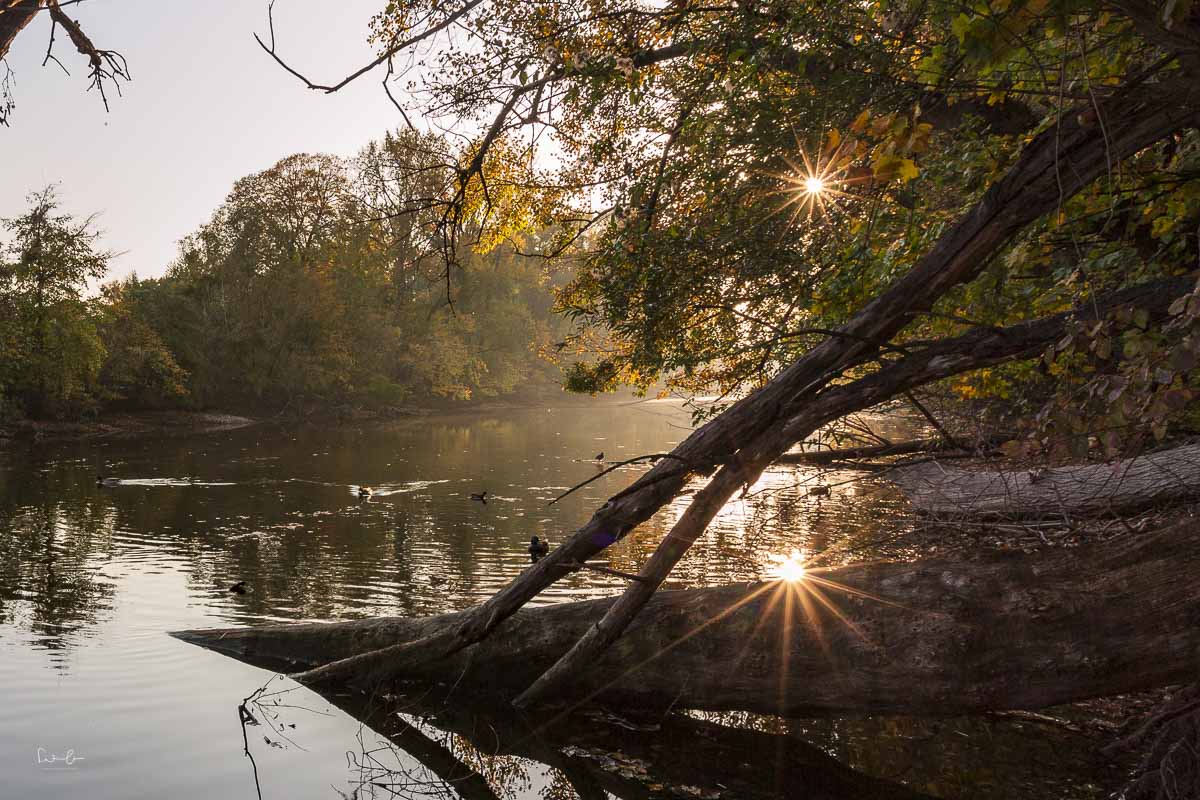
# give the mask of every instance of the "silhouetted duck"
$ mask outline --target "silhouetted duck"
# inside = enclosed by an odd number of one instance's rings
[[[480,502],[486,505],[488,500],[486,499],[489,491],[485,490],[480,493],[470,493],[470,500]]]
[[[247,592],[244,581],[240,581],[233,584],[229,587],[228,591],[239,595],[245,595]]]
[[[120,481],[118,478],[103,476],[98,475],[96,479],[96,487],[110,487],[119,485]]]
[[[603,461],[606,454],[602,451],[596,455],[594,460],[599,461]]]
[[[368,498],[373,495],[373,491],[370,487],[364,486],[359,486],[355,491],[356,496],[362,499]]]
[[[531,538],[528,550],[532,562],[535,563],[548,554],[550,547],[548,542],[540,540],[538,536],[534,535]]]

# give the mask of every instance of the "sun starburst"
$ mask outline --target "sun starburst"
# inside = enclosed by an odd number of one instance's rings
[[[811,158],[798,142],[799,162],[788,156],[783,157],[789,168],[785,173],[772,175],[783,184],[779,191],[786,199],[780,211],[792,207],[790,226],[802,215],[811,220],[815,213],[827,218],[831,208],[837,208],[842,201],[851,197],[844,189],[857,181],[848,175],[854,153],[853,146],[847,147],[847,140],[838,139],[835,144],[817,150]]]
[[[806,573],[803,556],[799,550],[793,549],[789,555],[776,555],[768,557],[776,564],[767,573],[773,578],[792,583],[805,579]]]

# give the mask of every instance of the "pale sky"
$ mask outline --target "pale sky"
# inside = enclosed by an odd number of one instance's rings
[[[86,65],[59,30],[55,53],[71,71],[70,77],[52,63],[41,67],[50,29],[48,18],[37,19],[17,37],[7,60],[16,77],[16,106],[9,128],[0,127],[0,218],[22,212],[26,193],[56,182],[66,211],[81,214],[98,212],[106,248],[124,252],[111,264],[110,279],[134,272],[145,277],[161,275],[175,255],[177,241],[207,220],[238,178],[266,168],[287,155],[303,151],[353,155],[361,146],[404,123],[379,86],[382,73],[373,73],[331,96],[310,91],[273,63],[252,38],[253,31],[267,37],[267,0],[91,0],[67,7],[98,47],[120,51],[128,60],[133,81],[121,87],[125,97],[110,96],[111,113],[106,114],[98,94],[87,91]],[[333,83],[375,56],[366,41],[369,18],[386,4],[383,0],[276,0],[275,23],[279,52],[315,81]]]

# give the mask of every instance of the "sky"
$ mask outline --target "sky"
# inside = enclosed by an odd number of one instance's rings
[[[55,53],[72,72],[68,77],[52,62],[42,67],[50,26],[44,14],[17,37],[6,60],[15,75],[15,108],[8,128],[0,127],[0,218],[22,213],[29,192],[57,183],[64,210],[81,216],[97,212],[105,248],[118,252],[108,277],[162,275],[176,254],[178,241],[207,221],[238,178],[257,172],[296,152],[323,152],[347,156],[404,122],[379,87],[382,74],[373,73],[332,95],[310,91],[261,52],[252,33],[267,34],[267,0],[89,0],[66,8],[99,48],[117,50],[127,58],[133,81],[122,86],[123,98],[111,94],[108,114],[96,92],[87,92],[86,65],[60,30]],[[278,51],[314,81],[334,83],[375,57],[367,40],[369,19],[386,4],[381,0],[276,0],[274,16]]]

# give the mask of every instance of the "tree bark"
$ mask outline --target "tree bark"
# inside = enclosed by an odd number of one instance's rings
[[[1015,471],[979,471],[959,469],[932,462],[900,468],[889,475],[919,512],[935,517],[952,519],[961,517],[1023,519],[1129,514],[1151,507],[1200,498],[1200,443],[1194,443],[1110,463]]]
[[[678,522],[668,532],[639,574],[640,580],[629,587],[600,621],[588,629],[574,647],[513,702],[523,708],[566,689],[573,673],[588,664],[616,640],[727,501],[741,487],[752,484],[771,463],[796,442],[828,422],[854,410],[876,404],[911,389],[948,376],[1008,360],[1037,351],[1058,334],[1067,317],[1057,316],[1005,329],[986,329],[940,343],[850,384],[826,389],[783,425],[767,431],[740,449],[732,461],[723,465],[711,481],[700,491]],[[1161,316],[1163,296],[1150,301],[1156,316]],[[1182,291],[1189,281],[1180,282],[1177,291]],[[1098,316],[1101,310],[1094,308],[1091,313]]]
[[[44,0],[0,0],[0,59],[5,58],[16,35],[20,33],[36,15],[44,4]]]
[[[618,641],[585,669],[571,675],[569,696],[593,696],[613,705],[749,711],[797,716],[873,714],[950,715],[1009,709],[1032,709],[1192,680],[1200,649],[1200,594],[1193,588],[1200,563],[1200,521],[1189,520],[1154,533],[1037,554],[992,554],[967,564],[945,560],[860,565],[810,574],[797,584],[778,582],[656,593]],[[440,681],[510,698],[550,666],[615,603],[606,599],[523,610],[499,624],[497,634],[456,654],[412,669],[409,678]],[[302,624],[176,633],[176,637],[265,666],[304,667],[417,639],[458,624],[469,611],[425,619],[387,618],[327,624]]]

